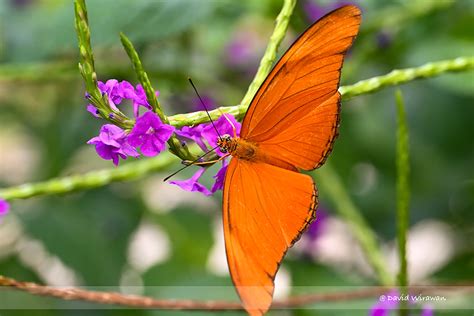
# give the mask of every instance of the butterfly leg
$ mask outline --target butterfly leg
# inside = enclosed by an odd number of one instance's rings
[[[229,156],[230,156],[230,153],[228,153],[223,156],[222,156],[217,159],[215,159],[207,161],[194,162],[189,160],[184,160],[183,159],[182,164],[187,165],[207,166],[208,166],[212,165],[220,161]]]

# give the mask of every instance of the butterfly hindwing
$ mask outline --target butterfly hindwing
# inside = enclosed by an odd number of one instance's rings
[[[306,175],[267,164],[258,162],[250,162],[233,157],[227,169],[223,195],[223,217],[227,259],[231,275],[238,292],[246,308],[251,314],[258,315],[265,312],[271,304],[274,285],[274,279],[280,263],[287,250],[298,239],[300,234],[314,218],[317,199],[316,189],[312,178]]]

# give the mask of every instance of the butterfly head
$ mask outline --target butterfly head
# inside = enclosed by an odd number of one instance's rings
[[[221,152],[224,153],[232,153],[235,149],[236,143],[234,139],[228,134],[224,134],[218,139],[217,143]]]

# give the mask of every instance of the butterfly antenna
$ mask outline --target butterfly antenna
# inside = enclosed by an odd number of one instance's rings
[[[213,121],[206,106],[198,92],[191,78],[188,78],[188,80],[192,86],[201,103],[205,110],[209,118],[212,125],[216,131],[217,134],[220,140],[222,141],[222,138]]]
[[[218,144],[217,146],[211,149],[205,153],[194,160],[190,163],[183,167],[179,169],[170,175],[163,179],[163,183],[164,182],[168,180],[175,175],[185,169],[191,166],[207,155],[212,152],[220,146]]]

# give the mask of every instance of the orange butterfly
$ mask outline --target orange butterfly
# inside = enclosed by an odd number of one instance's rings
[[[252,315],[261,315],[269,309],[272,301],[275,275],[286,252],[299,238],[301,234],[314,219],[317,202],[317,190],[311,177],[297,171],[301,169],[311,170],[321,166],[331,151],[338,132],[340,109],[340,96],[338,89],[343,58],[358,32],[361,13],[356,6],[345,6],[326,15],[305,31],[277,63],[256,94],[243,120],[240,138],[225,136],[217,142],[222,152],[228,152],[232,157],[226,173],[223,194],[223,222],[227,259],[232,280],[247,312]]]

